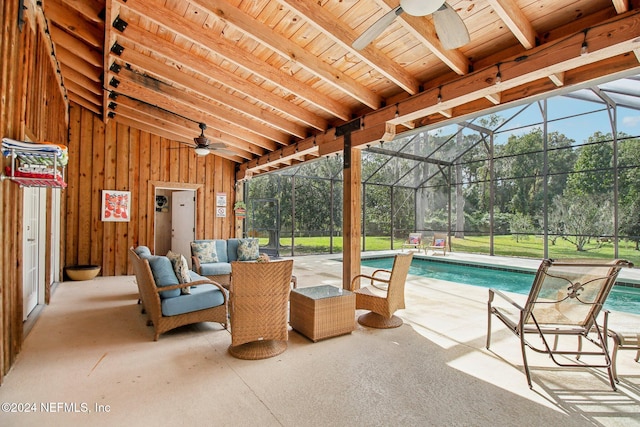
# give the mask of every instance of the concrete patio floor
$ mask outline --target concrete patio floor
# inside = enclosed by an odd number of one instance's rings
[[[618,359],[619,391],[612,392],[604,369],[560,369],[546,356],[528,352],[533,380],[533,390],[527,386],[517,337],[495,322],[491,350],[485,349],[487,289],[409,275],[406,286],[406,309],[398,313],[406,323],[398,329],[376,330],[358,326],[354,333],[313,343],[293,330],[289,335],[289,349],[277,357],[258,361],[236,360],[227,353],[231,336],[220,325],[207,323],[180,328],[165,334],[155,343],[136,302],[137,290],[133,277],[100,277],[88,282],[61,282],[25,341],[23,350],[0,388],[0,402],[37,403],[37,411],[29,413],[0,412],[0,426],[55,425],[171,425],[352,426],[356,425],[459,426],[527,425],[532,426],[640,426],[640,364],[633,361],[634,352],[621,352]],[[325,284],[342,286],[342,265],[337,255],[295,257],[294,270],[299,288]],[[612,328],[631,325],[638,329],[640,316],[613,312],[610,318]],[[54,413],[41,410],[60,403],[74,404]]]

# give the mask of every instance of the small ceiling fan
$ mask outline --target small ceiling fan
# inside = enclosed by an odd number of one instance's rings
[[[464,45],[470,40],[468,31],[463,21],[453,8],[446,1],[440,0],[400,0],[400,5],[390,11],[372,25],[366,30],[353,42],[352,47],[357,50],[362,50],[381,34],[395,19],[403,13],[413,16],[424,16],[432,14],[437,35],[445,49],[454,49]]]
[[[217,151],[221,153],[232,155],[235,154],[233,151],[227,149],[227,145],[221,142],[217,142],[211,143],[209,139],[204,135],[204,131],[205,131],[207,127],[205,123],[200,123],[199,128],[201,129],[201,133],[198,137],[194,138],[195,145],[194,150],[197,155],[202,156],[208,155],[211,151]]]

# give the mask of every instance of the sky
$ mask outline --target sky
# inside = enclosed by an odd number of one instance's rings
[[[603,104],[566,97],[559,96],[547,99],[549,126],[547,131],[561,133],[579,144],[584,142],[597,131],[606,134],[612,132],[609,115]],[[542,128],[543,117],[538,103],[523,105],[495,113],[509,121],[499,128],[494,141],[495,144],[504,144],[511,135],[517,136],[529,133],[535,128]],[[618,116],[617,121],[618,131],[633,136],[640,136],[640,110],[618,107]],[[431,132],[447,135],[456,132],[456,125],[452,125],[439,129],[435,129]],[[475,119],[474,123],[479,124],[479,120]],[[465,132],[473,133],[471,129]]]
[[[548,115],[549,123],[548,128],[549,132],[558,132],[563,134],[579,143],[585,142],[592,135],[598,131],[605,134],[612,132],[609,115],[603,104],[563,97],[548,98]],[[505,130],[496,143],[505,142],[509,135],[521,135],[530,132],[533,127],[542,128],[542,114],[537,104],[532,104],[506,124],[502,129]],[[622,107],[618,107],[618,115],[617,122],[618,132],[623,132],[632,136],[640,135],[640,111]],[[524,107],[520,106],[497,114],[508,118]]]

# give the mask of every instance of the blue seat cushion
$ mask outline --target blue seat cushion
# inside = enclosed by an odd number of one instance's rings
[[[224,304],[224,294],[218,287],[208,284],[204,284],[195,286],[191,288],[191,294],[177,296],[177,297],[163,299],[161,303],[162,311],[163,316],[172,316],[205,309],[218,306]]]
[[[162,287],[175,285],[179,284],[178,278],[175,274],[171,261],[165,256],[151,256],[147,258],[153,275],[156,286],[160,288]],[[180,295],[180,289],[174,289],[172,290],[160,292],[160,298],[168,298],[175,297]]]
[[[189,270],[189,274],[191,278],[192,283],[193,281],[208,280],[206,277],[200,275],[192,270]]]
[[[219,262],[216,263],[201,264],[200,274],[205,276],[222,275],[231,274],[231,264],[224,262]]]

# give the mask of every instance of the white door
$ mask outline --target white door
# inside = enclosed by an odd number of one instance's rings
[[[28,316],[38,303],[40,273],[40,232],[41,189],[27,187],[23,189],[23,210],[24,214],[23,233],[23,320],[26,320]]]
[[[51,246],[50,250],[51,256],[51,275],[49,278],[49,284],[60,281],[61,253],[60,247],[61,237],[61,188],[52,188],[51,191],[52,196],[51,201],[51,213],[52,211],[50,235]],[[41,300],[44,300],[43,295]]]
[[[171,252],[183,254],[191,267],[191,253],[190,244],[195,238],[195,191],[174,191],[172,194],[171,210],[172,214]]]

